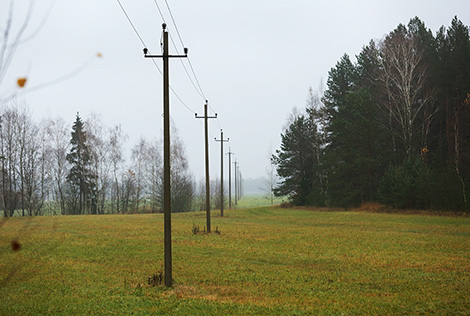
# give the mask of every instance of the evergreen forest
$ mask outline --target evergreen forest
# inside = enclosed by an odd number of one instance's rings
[[[368,202],[380,203],[392,208],[442,210],[469,212],[470,184],[470,43],[469,28],[455,16],[449,27],[442,27],[435,33],[426,27],[424,22],[415,16],[406,26],[401,24],[380,40],[371,40],[354,59],[345,54],[329,72],[325,91],[309,91],[305,109],[292,114],[281,137],[281,146],[271,158],[281,179],[275,191],[278,196],[288,195],[292,204],[299,205],[342,207],[356,207]]]

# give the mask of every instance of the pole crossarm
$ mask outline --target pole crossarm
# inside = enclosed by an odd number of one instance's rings
[[[183,58],[187,57],[188,49],[184,48],[185,55],[169,55],[168,34],[165,23],[162,24],[163,32],[163,55],[149,55],[147,47],[143,49],[145,58],[163,58],[163,108],[164,126],[163,130],[164,138],[164,179],[163,183],[164,191],[163,205],[164,213],[164,270],[165,286],[171,287],[173,282],[172,273],[172,255],[171,232],[171,206],[170,171],[170,111],[169,100],[170,96],[169,91],[169,58]]]
[[[166,55],[168,56],[162,55],[151,55],[145,54],[146,47],[145,49],[144,47],[144,58],[176,58],[185,58],[189,56],[187,54],[183,55]]]
[[[201,118],[208,119],[213,118],[211,119],[216,118],[218,117],[216,112],[214,116],[209,116],[207,115],[206,111],[207,113],[206,109],[205,112],[206,114],[203,116],[198,116],[196,112],[195,114],[195,118]],[[206,100],[205,108],[206,106],[207,108],[207,105],[208,101]]]

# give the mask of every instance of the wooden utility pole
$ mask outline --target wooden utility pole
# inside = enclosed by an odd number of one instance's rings
[[[235,178],[235,184],[234,182],[235,190],[234,194],[235,198],[235,205],[237,205],[237,200],[238,196],[237,189],[238,191],[237,178],[237,163],[235,160],[234,164],[235,168],[234,172]]]
[[[243,187],[242,184],[243,186],[243,178],[242,174],[240,170],[240,168],[237,169],[239,169],[238,172],[239,170],[238,179],[238,186],[239,184],[238,193],[238,200],[241,200]]]
[[[215,116],[208,116],[207,109],[208,103],[207,99],[204,108],[204,116],[197,116],[197,113],[195,113],[195,118],[204,118],[205,138],[205,162],[206,184],[206,219],[207,231],[211,233],[210,205],[210,189],[209,166],[209,155],[208,132],[208,118],[217,118],[217,113],[215,113]]]
[[[183,58],[187,57],[188,49],[184,48],[185,55],[169,55],[168,36],[165,23],[162,24],[163,32],[163,55],[148,55],[148,48],[144,48],[144,58],[163,58],[163,94],[164,138],[164,219],[164,270],[165,286],[171,287],[173,282],[172,273],[172,257],[171,234],[171,203],[170,180],[170,123],[169,100],[169,58]]]
[[[229,146],[229,152],[227,153],[229,157],[229,165],[228,163],[229,169],[229,188],[229,208],[230,210],[232,206],[231,199],[231,156],[235,153],[231,152],[231,148]]]
[[[229,141],[229,138],[225,139],[223,137],[223,131],[221,128],[221,137],[218,141],[216,137],[215,140],[221,143],[221,181],[220,185],[221,191],[221,217],[223,217],[224,200],[223,181],[223,159],[224,155],[223,150],[223,143]]]

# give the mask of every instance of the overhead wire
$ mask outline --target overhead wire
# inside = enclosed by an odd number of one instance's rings
[[[173,15],[167,0],[165,0],[166,5],[169,12],[171,18],[175,27],[177,34],[180,40],[182,46],[184,47],[184,42],[183,44],[182,38],[176,23]]]
[[[129,16],[126,11],[122,5],[120,0],[117,0],[118,3],[121,8],[121,9],[125,15],[128,21],[132,27],[134,31],[140,40],[144,47],[147,47],[145,43],[137,30]]]
[[[143,39],[137,30],[135,26],[124,8],[120,0],[117,0],[118,3],[120,7],[134,31],[137,36],[144,47],[147,47]],[[170,85],[169,87],[172,92],[181,103],[184,107],[194,114],[195,113],[181,98],[176,92],[172,86]],[[162,71],[154,59],[151,60],[161,75],[163,76],[163,72]],[[161,15],[163,20],[164,20],[163,16],[159,7],[156,1],[154,1]]]
[[[180,33],[175,20],[172,12],[169,5],[167,0],[165,0],[166,5],[173,23],[178,36],[182,46],[185,47]],[[198,86],[203,98],[206,99],[204,92],[200,84],[196,74],[192,65],[190,57],[188,55],[188,62],[190,66],[192,72],[196,82]],[[157,1],[155,0],[154,0],[155,2]]]
[[[195,89],[196,91],[203,100],[205,100],[205,97],[201,92],[196,86],[187,69],[186,66],[185,66],[182,58],[178,59],[180,60],[181,64],[189,79],[192,85]],[[170,33],[170,38],[173,45],[178,54],[179,54],[179,51],[175,43],[173,38]],[[189,58],[189,56],[186,57]]]
[[[154,0],[154,2],[159,12],[163,22],[165,23],[165,19],[163,14],[156,0]]]
[[[188,55],[188,62],[192,73],[197,84],[195,84],[190,75],[182,60],[181,61],[183,67],[191,83],[200,97],[201,97],[205,100],[207,99],[203,91],[200,83],[198,79],[193,66]],[[137,36],[144,47],[148,47],[132,21],[130,17],[124,8],[120,0],[117,0],[118,4],[125,15],[129,23]],[[180,43],[184,48],[184,43],[171,10],[167,0],[165,0],[166,5],[178,36]],[[196,112],[188,106],[176,92],[171,85],[169,87],[173,94],[184,107],[189,111],[194,114],[196,114]],[[152,2],[154,2],[163,22],[165,23],[165,18],[161,9],[156,0]],[[152,61],[159,73],[163,76],[163,72],[153,58]],[[179,53],[178,49],[175,42],[173,38],[170,33],[170,38],[176,51]],[[218,117],[216,117],[216,123],[221,130],[222,128]],[[215,110],[209,105],[210,110],[215,114]]]
[[[197,76],[191,61],[190,57],[188,55],[187,59],[192,73],[197,85],[197,88],[195,85],[185,66],[184,65],[183,61],[181,59],[181,62],[185,71],[193,86],[201,97],[205,100],[207,100],[206,95],[205,95]],[[176,31],[182,47],[185,47],[181,34],[175,20],[174,16],[167,0],[165,0],[165,3]],[[216,122],[220,130],[222,128],[218,117],[216,117]],[[164,20],[163,16],[156,0],[154,0],[155,4],[156,4],[162,18]],[[211,109],[214,114],[216,114],[215,110],[209,105],[210,111]],[[172,38],[173,45],[174,45],[176,50],[179,51],[178,50]]]
[[[201,98],[205,100],[206,98],[197,77],[195,73],[189,56],[185,57],[188,61],[190,67],[193,74],[194,80],[192,78],[184,63],[183,59],[180,59],[181,64],[192,85]],[[165,1],[168,10],[172,21],[176,31],[182,47],[185,47],[180,33],[173,15],[171,10],[167,1]],[[158,4],[157,0],[153,0],[161,17],[163,22],[166,23],[166,21],[162,11]],[[173,38],[170,33],[170,37],[173,45],[178,54],[180,53]]]

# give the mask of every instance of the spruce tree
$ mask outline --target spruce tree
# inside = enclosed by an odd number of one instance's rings
[[[77,214],[84,214],[89,213],[96,214],[96,193],[94,177],[91,171],[91,160],[90,149],[87,142],[86,133],[83,122],[78,113],[77,112],[76,120],[73,125],[71,136],[71,148],[69,154],[65,157],[71,166],[67,179],[70,189],[69,207],[72,209],[68,213]]]
[[[288,196],[294,205],[311,205],[324,206],[324,196],[320,193],[324,191],[318,175],[321,170],[317,162],[316,155],[319,149],[316,145],[315,139],[317,131],[317,127],[314,122],[304,115],[300,115],[292,122],[284,134],[281,135],[281,147],[273,157],[273,161],[276,165],[278,174],[282,180],[274,192],[276,196]]]

